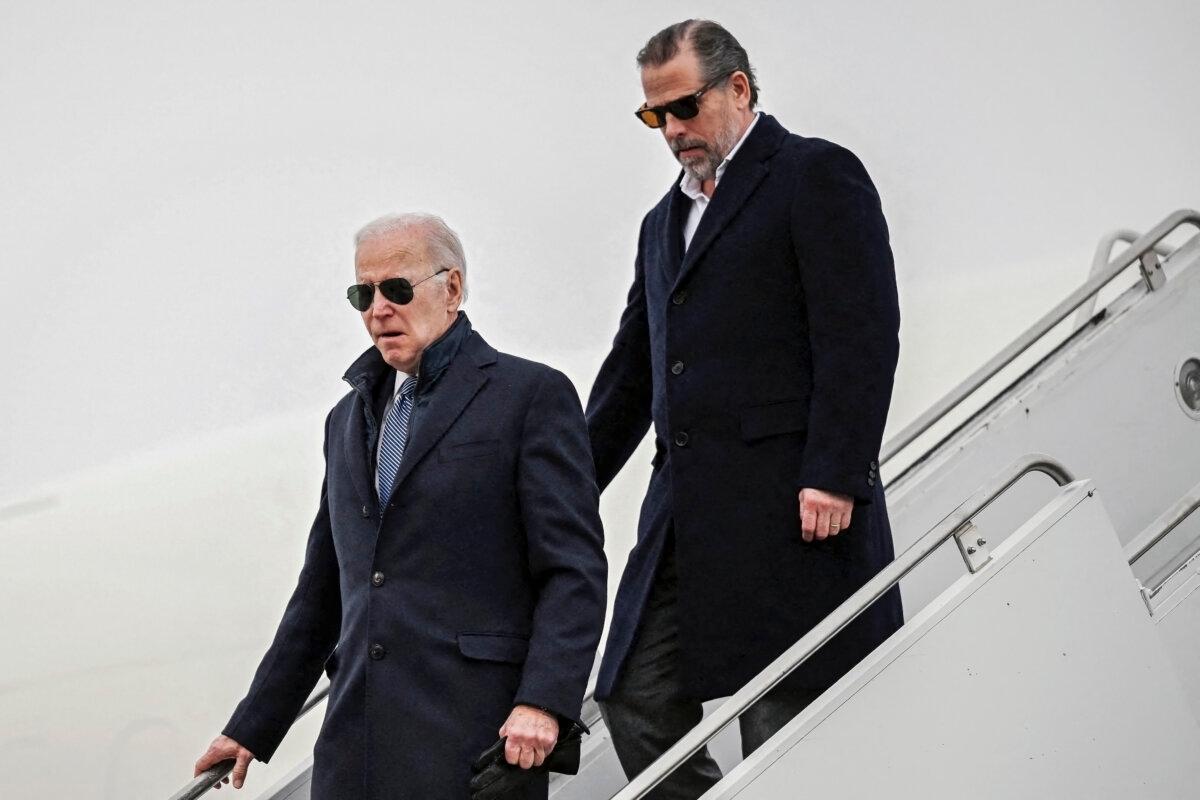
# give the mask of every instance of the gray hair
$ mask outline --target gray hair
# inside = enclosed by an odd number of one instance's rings
[[[423,228],[425,233],[424,241],[432,262],[430,266],[440,269],[457,268],[461,272],[463,300],[467,298],[467,265],[463,246],[459,237],[441,217],[433,214],[417,212],[384,215],[368,223],[358,230],[353,239],[356,250],[366,241],[413,228]],[[439,276],[439,280],[445,281],[445,276]]]
[[[689,45],[697,57],[705,84],[737,71],[743,72],[747,77],[750,89],[750,109],[757,105],[759,90],[757,80],[746,51],[732,34],[719,24],[709,20],[690,19],[672,25],[655,34],[639,52],[636,59],[639,68],[661,66],[676,56],[685,44]]]

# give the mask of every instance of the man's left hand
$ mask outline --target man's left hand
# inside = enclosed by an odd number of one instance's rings
[[[815,540],[824,540],[830,536],[835,536],[850,525],[854,499],[850,495],[828,492],[817,489],[806,488],[799,491],[799,516],[803,541],[808,542]]]
[[[499,737],[507,739],[505,747],[505,759],[509,764],[516,765],[523,769],[541,765],[557,743],[559,731],[558,721],[554,715],[528,705],[517,705],[513,709],[506,721],[499,731]]]

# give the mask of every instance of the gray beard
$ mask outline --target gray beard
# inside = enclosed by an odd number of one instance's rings
[[[738,131],[736,120],[731,118],[727,123],[726,127],[716,135],[712,148],[705,147],[703,158],[693,160],[689,163],[680,162],[686,175],[693,180],[702,183],[706,181],[715,179],[717,169],[737,142]]]
[[[718,156],[710,150],[706,150],[702,158],[687,163],[681,162],[685,174],[691,179],[700,183],[713,179],[720,164],[724,160],[724,156]]]

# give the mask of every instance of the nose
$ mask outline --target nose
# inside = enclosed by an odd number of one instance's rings
[[[665,116],[666,122],[662,129],[664,135],[669,142],[682,136],[688,131],[684,123],[672,114],[668,113]]]
[[[668,142],[673,139],[677,139],[682,136],[685,130],[683,123],[678,120],[674,114],[665,114],[667,120],[666,125],[662,126],[662,136],[666,137]]]
[[[383,316],[390,315],[394,310],[394,304],[389,301],[378,287],[376,287],[372,298],[371,305],[366,313],[375,316]]]

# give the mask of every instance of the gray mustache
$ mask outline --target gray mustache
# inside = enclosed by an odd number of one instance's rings
[[[707,143],[702,140],[675,140],[670,145],[673,153],[677,155],[684,149],[695,148],[701,148],[707,150]]]

